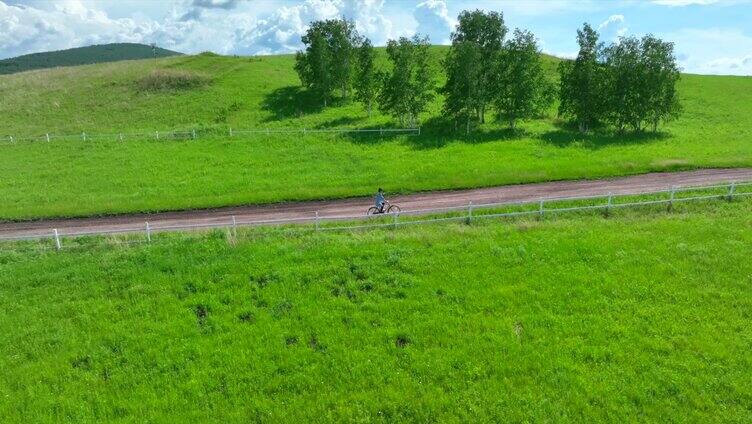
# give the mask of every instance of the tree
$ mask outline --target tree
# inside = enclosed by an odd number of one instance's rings
[[[407,121],[409,125],[413,126],[417,125],[419,115],[433,98],[435,94],[433,71],[428,62],[428,38],[421,38],[417,35],[410,39],[403,37],[396,41],[391,39],[387,45],[387,55],[392,65],[392,70],[383,77],[383,86],[378,97],[380,110],[399,119],[402,126]]]
[[[303,85],[315,94],[323,103],[325,108],[332,94],[334,86],[329,70],[332,59],[329,50],[325,34],[317,28],[312,27],[303,38],[303,42],[307,45],[306,52],[296,52],[296,58],[295,69]]]
[[[640,41],[633,37],[623,37],[605,49],[605,53],[608,79],[606,92],[607,106],[607,119],[621,132],[630,127],[637,131],[641,130],[641,126],[647,115],[647,106],[645,102],[648,96],[649,86],[645,80],[644,62],[642,59]]]
[[[462,11],[459,16],[456,31],[451,34],[452,45],[444,62],[448,80],[442,90],[447,100],[448,106],[446,110],[455,117],[464,119],[467,114],[463,112],[458,114],[456,110],[457,105],[471,106],[478,121],[482,123],[485,121],[485,113],[486,107],[493,97],[494,75],[494,63],[502,48],[504,38],[507,32],[501,12]],[[473,58],[471,62],[462,62],[469,58]]]
[[[603,46],[598,42],[598,33],[586,22],[581,29],[577,31],[577,40],[580,49],[577,57],[574,62],[566,61],[561,62],[558,70],[560,75],[560,98],[559,115],[566,117],[570,117],[576,121],[581,132],[586,132],[603,117],[604,107],[604,93],[605,69],[600,57]]]
[[[375,67],[375,51],[370,41],[366,37],[357,51],[358,63],[358,70],[356,75],[355,94],[357,100],[363,103],[367,110],[369,118],[372,113],[372,106],[377,96],[379,79]]]
[[[480,86],[478,82],[480,78],[480,67],[478,66],[480,51],[474,43],[466,42],[460,42],[453,45],[444,63],[447,80],[442,90],[445,95],[443,110],[445,115],[457,122],[464,122],[466,134],[470,133],[471,121],[477,118],[478,112],[481,108],[478,93]]]
[[[347,99],[354,77],[356,69],[356,55],[357,47],[361,42],[361,38],[356,31],[354,22],[349,20],[342,19],[324,20],[324,26],[328,35],[329,47],[333,59],[330,70],[336,86],[340,88],[342,97]]]
[[[537,116],[544,112],[553,103],[553,86],[546,78],[542,66],[539,49],[534,36],[530,31],[516,29],[514,33],[514,37],[506,43],[504,50],[497,63],[498,82],[496,88],[495,105],[500,119],[506,119],[513,130],[517,120]]]
[[[673,50],[673,43],[663,41],[651,35],[647,35],[641,39],[641,55],[643,62],[644,78],[647,95],[645,101],[646,110],[645,117],[655,133],[660,122],[667,122],[678,117],[682,109],[679,103],[676,91],[676,84],[680,77],[680,73]]]
[[[332,19],[312,22],[301,40],[306,47],[305,51],[296,53],[295,68],[304,86],[316,94],[323,102],[325,107],[336,87],[340,89],[343,99],[347,97],[354,75],[355,51],[360,39],[353,22],[343,19]]]

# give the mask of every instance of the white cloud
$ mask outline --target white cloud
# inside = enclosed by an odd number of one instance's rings
[[[620,37],[625,36],[628,30],[625,23],[625,16],[620,14],[615,14],[610,16],[598,26],[598,31],[600,32],[601,38],[606,41],[614,41]]]
[[[210,50],[220,53],[256,54],[288,53],[302,48],[300,39],[311,20],[343,17],[353,19],[359,32],[369,37],[376,44],[384,44],[392,35],[392,21],[382,12],[384,0],[307,0],[297,5],[274,7],[272,12],[259,17],[255,10],[262,8],[258,4],[237,0],[186,0],[173,4],[167,16],[157,20],[145,17],[138,20],[130,18],[113,19],[95,3],[84,0],[67,0],[55,3],[27,1],[22,4],[18,0],[12,5],[0,0],[0,58],[40,51],[56,50],[92,44],[124,42],[156,43],[160,46],[189,53]],[[402,29],[397,35],[410,33]]]
[[[243,54],[265,54],[289,52],[294,51],[302,47],[300,36],[304,34],[309,22],[313,20],[334,18],[339,16],[339,9],[334,2],[323,0],[308,0],[301,4],[291,7],[282,7],[270,17],[254,22],[250,21],[236,30],[234,36],[237,52]]]
[[[117,41],[128,42],[144,42],[146,37],[156,29],[152,23],[137,23],[130,19],[111,20],[104,12],[87,8],[79,1],[71,1],[56,3],[54,9],[44,10],[22,6],[10,6],[0,1],[0,57],[14,56],[31,52],[74,47],[91,44]]]
[[[752,38],[741,31],[733,29],[717,28],[709,29],[685,29],[673,32],[658,34],[661,38],[675,42],[675,49],[679,63],[686,72],[708,74],[752,75]]]
[[[240,0],[193,0],[192,5],[195,7],[211,9],[222,9],[227,10],[234,9],[238,4]]]
[[[413,15],[418,24],[416,32],[423,36],[427,35],[433,44],[449,44],[450,34],[455,25],[454,20],[450,18],[447,6],[445,0],[426,0],[415,7]]]
[[[384,45],[386,41],[394,36],[393,31],[393,22],[385,15],[384,8],[384,0],[346,0],[341,8],[341,14],[355,21],[358,32],[362,35],[366,36],[376,45]]]
[[[262,19],[238,18],[235,31],[232,35],[233,51],[240,54],[268,54],[293,52],[302,48],[301,37],[307,29],[310,21],[343,17],[353,20],[359,33],[368,37],[376,45],[383,44],[391,37],[402,34],[393,34],[391,21],[383,12],[384,0],[307,0],[302,3],[289,7],[282,7],[270,15]]]

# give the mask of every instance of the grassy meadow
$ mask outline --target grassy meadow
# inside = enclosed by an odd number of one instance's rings
[[[514,134],[492,121],[468,136],[453,131],[438,118],[442,103],[438,97],[424,117],[421,136],[262,135],[228,138],[229,128],[374,128],[398,126],[391,118],[376,113],[370,119],[358,103],[342,102],[324,110],[299,87],[292,56],[228,57],[201,55],[43,70],[0,77],[1,136],[41,136],[45,134],[118,133],[198,129],[202,137],[195,141],[139,139],[117,143],[115,134],[105,138],[10,143],[0,145],[0,218],[10,220],[165,210],[368,195],[381,185],[390,193],[462,188],[565,179],[592,178],[703,167],[739,167],[752,165],[752,78],[684,75],[678,86],[686,113],[657,134],[619,135],[601,131],[582,136],[557,120],[553,109],[548,117],[523,123]],[[158,72],[181,72],[211,79],[211,83],[184,90],[144,90],[144,80]],[[554,78],[557,59],[544,56],[546,67]],[[437,46],[432,51],[437,68],[445,49]]]
[[[224,422],[495,422],[512,421],[583,422],[604,421],[749,422],[752,418],[752,261],[751,200],[679,205],[671,212],[618,211],[608,219],[596,214],[529,220],[440,225],[351,233],[291,233],[284,229],[250,230],[229,241],[224,233],[158,234],[152,244],[112,245],[117,239],[87,238],[67,242],[64,251],[41,251],[35,243],[5,244],[0,251],[0,334],[0,415],[4,422],[201,421]]]

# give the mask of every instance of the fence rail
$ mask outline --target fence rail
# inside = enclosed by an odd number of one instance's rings
[[[600,195],[565,197],[551,197],[525,201],[478,204],[469,203],[463,206],[407,210],[397,213],[372,216],[360,215],[335,215],[321,216],[317,211],[308,216],[280,219],[252,220],[240,220],[235,216],[230,216],[221,222],[190,224],[154,225],[149,222],[127,228],[105,230],[61,232],[53,227],[45,233],[23,236],[0,236],[0,242],[52,239],[57,250],[64,248],[63,238],[101,235],[144,234],[146,242],[151,242],[153,234],[168,231],[211,229],[228,229],[235,235],[238,227],[275,226],[297,224],[302,224],[301,229],[320,231],[335,231],[403,226],[452,221],[463,221],[470,222],[475,219],[532,216],[542,217],[546,214],[580,211],[605,210],[654,205],[667,205],[669,209],[676,203],[710,199],[724,199],[730,201],[735,198],[752,196],[752,181],[719,185],[697,186],[648,191],[626,194],[616,194],[608,193]],[[519,207],[532,206],[530,210],[493,212],[493,209]],[[583,202],[589,201],[598,203],[577,206],[563,205],[557,207],[556,203]],[[343,225],[326,226],[327,222],[337,224],[343,221],[347,222]],[[637,198],[638,199],[619,203],[619,199]],[[423,218],[410,220],[403,219],[412,216]],[[662,199],[644,197],[664,195]],[[683,193],[693,194],[688,196],[682,196]]]
[[[393,134],[420,135],[420,128],[369,128],[365,129],[351,128],[248,128],[234,129],[230,127],[224,130],[216,129],[198,129],[142,132],[120,133],[99,133],[59,134],[47,133],[35,136],[17,136],[7,135],[0,138],[0,144],[15,144],[21,142],[46,142],[70,140],[79,140],[83,142],[101,140],[122,142],[129,140],[139,141],[152,140],[156,141],[177,140],[195,140],[199,138],[220,137],[236,137],[244,135],[306,134],[371,134],[388,135]]]

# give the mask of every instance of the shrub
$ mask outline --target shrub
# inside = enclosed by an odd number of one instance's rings
[[[160,69],[156,69],[146,76],[140,79],[138,83],[139,88],[144,91],[182,90],[192,89],[206,85],[211,82],[210,78],[206,75],[184,70]]]

